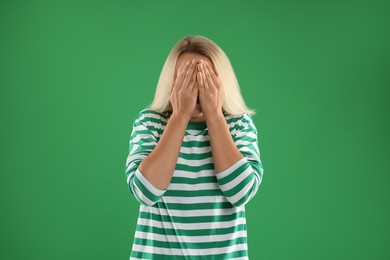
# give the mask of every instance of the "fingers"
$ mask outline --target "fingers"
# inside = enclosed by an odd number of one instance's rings
[[[202,63],[199,63],[197,67],[198,71],[197,76],[198,86],[203,87],[204,83],[203,85],[203,76],[202,67]]]
[[[177,86],[177,87],[180,91],[181,85],[182,87],[183,81],[184,81],[191,64],[190,61],[187,61],[185,64],[185,65],[179,76],[177,77],[175,82],[177,83],[173,86]]]
[[[192,78],[194,71],[195,69],[196,71],[196,64],[195,59],[193,59],[189,66],[189,68],[187,70],[184,80],[182,84],[184,86],[188,86],[190,81]]]
[[[219,86],[219,81],[218,77],[214,72],[212,69],[210,64],[206,61],[204,61],[205,65],[206,77],[210,86],[214,85],[214,86],[218,88]]]
[[[203,76],[203,74],[200,70],[197,74],[198,90],[200,95],[203,96],[204,92],[203,78],[202,74]]]
[[[218,81],[219,81],[218,76],[219,75],[216,75],[212,69],[210,64],[207,63],[207,67],[210,73],[211,77],[213,80],[215,86],[217,87],[219,86]]]
[[[191,92],[193,91],[193,89],[197,82],[196,83],[197,69],[196,62],[194,68],[192,75],[191,74],[191,79],[189,83],[189,86],[188,87]]]
[[[211,87],[208,77],[208,72],[206,71],[205,62],[204,60],[203,62],[201,62],[202,81],[202,87],[204,91],[210,91],[210,87]]]

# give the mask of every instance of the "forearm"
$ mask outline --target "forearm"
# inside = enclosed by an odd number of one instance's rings
[[[211,147],[215,170],[217,174],[229,168],[235,163],[244,157],[239,150],[235,144],[230,132],[229,128],[226,122],[222,112],[214,114],[212,117],[206,119],[209,133]]]
[[[170,118],[159,141],[154,149],[147,157],[143,159],[139,166],[139,169],[144,176],[158,189],[166,189],[170,182],[175,169],[185,132],[189,119],[190,118],[183,115],[179,115],[174,113]]]

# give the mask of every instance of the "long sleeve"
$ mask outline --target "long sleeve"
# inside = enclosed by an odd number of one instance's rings
[[[240,121],[236,125],[233,131],[237,134],[233,134],[233,139],[237,147],[243,155],[244,157],[222,172],[216,174],[219,185],[227,200],[233,205],[237,207],[246,205],[256,194],[262,181],[264,169],[260,158],[260,151],[258,145],[258,132],[252,120],[252,117],[247,113],[245,113]]]
[[[138,202],[144,205],[152,206],[162,197],[166,190],[159,189],[152,184],[142,173],[139,168],[141,161],[149,155],[157,145],[157,139],[149,129],[143,123],[145,119],[144,115],[139,114],[133,124],[133,128],[129,143],[129,154],[126,161],[126,169],[125,173],[127,184],[132,194],[134,195]]]

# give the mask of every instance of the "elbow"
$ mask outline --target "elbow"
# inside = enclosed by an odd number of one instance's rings
[[[224,185],[220,186],[223,193],[225,197],[233,206],[238,207],[242,207],[249,203],[254,197],[257,193],[260,185],[262,181],[262,172],[263,172],[262,168],[255,168],[249,167],[246,171],[239,174],[243,177],[240,182],[235,182],[233,179],[231,183],[227,183]]]
[[[140,171],[138,167],[131,172],[126,174],[126,178],[127,184],[131,192],[138,202],[142,205],[148,206],[152,206],[156,204],[166,192],[166,189],[159,189],[150,182],[146,178]]]
[[[224,171],[217,174],[217,179],[221,190],[224,196],[232,205],[236,207],[240,207],[244,206],[254,197],[257,192],[261,182],[263,173],[262,165],[260,160],[250,160],[244,157]]]
[[[249,184],[234,195],[229,197],[227,195],[226,198],[233,206],[237,207],[241,207],[245,206],[253,199],[257,192],[259,188],[261,181],[261,179],[255,177]]]

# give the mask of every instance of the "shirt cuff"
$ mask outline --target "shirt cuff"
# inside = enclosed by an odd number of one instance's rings
[[[156,196],[160,196],[164,194],[167,189],[159,189],[152,184],[140,171],[139,168],[137,168],[135,174],[138,179],[142,184],[142,185]]]
[[[219,173],[216,173],[217,178],[220,179],[225,177],[231,174],[232,173],[241,166],[247,162],[247,158],[245,157],[244,157],[238,161],[232,165],[232,166],[225,170]]]

